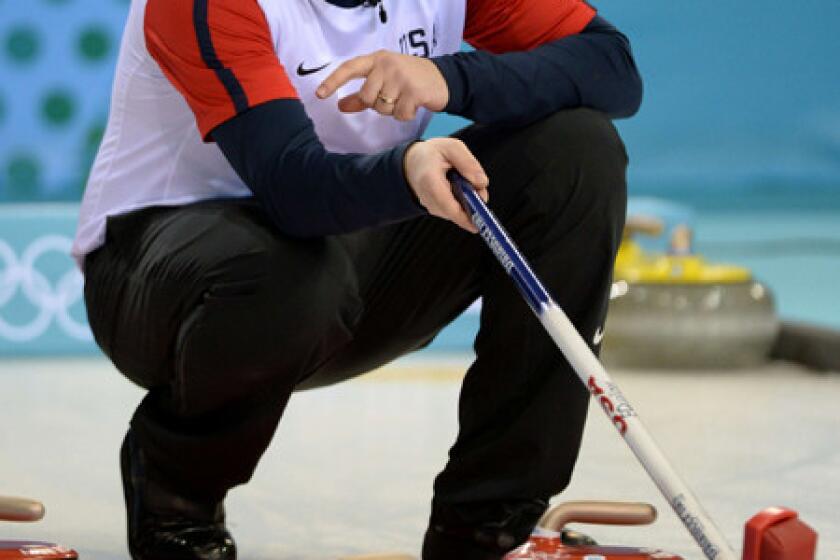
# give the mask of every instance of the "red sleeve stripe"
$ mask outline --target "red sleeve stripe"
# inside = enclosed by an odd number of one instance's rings
[[[237,114],[249,109],[248,98],[241,84],[231,69],[224,66],[219,59],[212,41],[208,20],[208,0],[194,0],[193,9],[193,22],[202,60],[216,75],[230,96]]]

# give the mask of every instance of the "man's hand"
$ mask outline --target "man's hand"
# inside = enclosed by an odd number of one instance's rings
[[[432,215],[449,220],[468,231],[478,233],[476,228],[461,205],[454,196],[451,185],[446,176],[447,171],[454,168],[472,183],[480,197],[487,202],[489,194],[487,189],[489,181],[480,164],[462,141],[451,138],[435,138],[415,143],[405,152],[404,167],[407,180],[420,202]]]
[[[349,113],[372,109],[385,116],[391,116],[400,121],[414,120],[418,108],[422,107],[435,112],[443,110],[449,100],[449,91],[445,80],[435,64],[428,59],[381,50],[374,53],[347,60],[328,76],[315,92],[320,99],[326,99],[350,80],[364,78],[365,81],[360,90],[339,100],[338,105],[340,110]]]

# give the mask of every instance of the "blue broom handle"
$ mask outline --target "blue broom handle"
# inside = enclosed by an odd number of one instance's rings
[[[453,186],[453,192],[470,215],[471,219],[478,229],[479,233],[507,273],[511,277],[533,311],[539,314],[550,304],[551,298],[544,286],[533,272],[515,244],[478,194],[470,183],[456,171],[450,170],[447,175]]]

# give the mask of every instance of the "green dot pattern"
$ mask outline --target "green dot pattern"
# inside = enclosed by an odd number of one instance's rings
[[[78,50],[80,55],[84,60],[92,62],[100,61],[109,54],[111,46],[111,39],[109,33],[104,29],[97,27],[83,30],[78,39]]]
[[[75,111],[75,102],[71,94],[65,91],[54,91],[47,94],[43,101],[41,111],[44,122],[54,126],[62,126],[68,124],[73,118]]]
[[[32,62],[37,58],[40,50],[40,39],[36,30],[30,27],[20,26],[10,30],[5,41],[5,49],[7,57],[12,61],[18,64],[24,64]]]
[[[0,0],[0,203],[15,201],[63,201],[78,202],[104,132],[120,39],[131,0]]]
[[[41,171],[41,166],[36,156],[29,154],[21,154],[12,157],[7,163],[5,173],[10,195],[14,199],[30,199],[36,197],[40,183]]]

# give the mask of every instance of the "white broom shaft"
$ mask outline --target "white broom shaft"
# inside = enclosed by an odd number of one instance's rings
[[[632,407],[563,311],[553,300],[499,222],[467,181],[455,172],[450,172],[449,178],[454,184],[454,192],[461,201],[491,251],[510,276],[550,335],[582,381],[597,400],[709,560],[736,560],[736,556],[717,527],[679,476],[654,441]]]
[[[736,556],[720,531],[661,451],[628,401],[560,307],[552,301],[543,313],[538,315],[541,322],[583,382],[588,388],[655,483],[709,560],[736,560]]]

